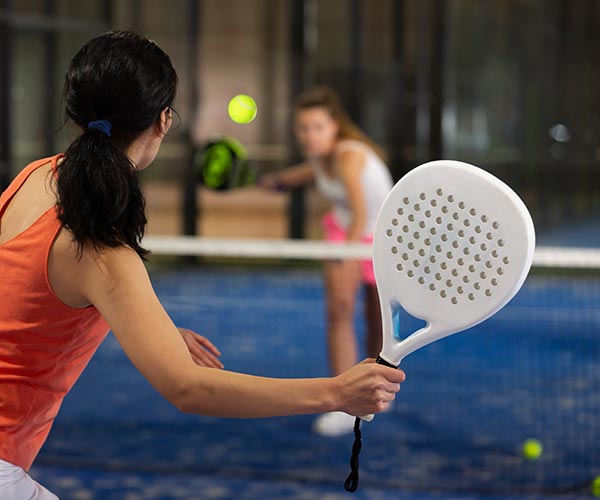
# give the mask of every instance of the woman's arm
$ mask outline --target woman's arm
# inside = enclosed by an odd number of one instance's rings
[[[260,417],[312,413],[340,410],[356,415],[381,412],[393,400],[404,375],[401,371],[374,364],[372,360],[361,364],[336,378],[307,379],[277,379],[251,376],[228,371],[198,366],[193,360],[182,338],[153,291],[146,269],[135,252],[127,248],[105,250],[101,254],[87,249],[84,255],[85,276],[78,277],[83,292],[105,318],[129,358],[146,379],[168,400],[182,411],[216,416],[237,417]]]
[[[341,152],[334,157],[334,168],[336,173],[343,183],[347,194],[349,207],[352,213],[352,219],[347,231],[347,241],[356,241],[360,240],[367,216],[364,192],[361,180],[361,174],[364,168],[366,159],[363,153],[351,150]]]
[[[307,163],[302,163],[276,172],[272,172],[261,177],[258,184],[269,189],[290,189],[309,184],[314,180],[313,168]]]

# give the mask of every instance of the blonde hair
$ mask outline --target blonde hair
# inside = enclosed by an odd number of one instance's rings
[[[332,89],[326,86],[313,86],[302,93],[295,99],[294,109],[295,113],[304,110],[314,108],[322,108],[328,111],[332,118],[338,123],[339,129],[337,138],[341,141],[346,139],[359,141],[367,144],[385,163],[388,157],[382,147],[368,137],[352,120],[344,109],[338,96]]]

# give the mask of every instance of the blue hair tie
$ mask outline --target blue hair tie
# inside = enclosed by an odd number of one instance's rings
[[[95,121],[90,121],[88,124],[88,130],[97,130],[101,132],[110,137],[111,135],[112,126],[110,122],[106,120],[99,120]]]

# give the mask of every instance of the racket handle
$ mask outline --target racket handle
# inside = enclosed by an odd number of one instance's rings
[[[381,364],[385,366],[397,369],[398,367],[390,363],[384,359],[379,355],[376,360],[376,364]],[[369,415],[359,417],[362,421],[369,422],[373,420],[374,416],[373,414],[369,414]]]
[[[358,487],[359,477],[359,456],[362,446],[362,436],[360,428],[361,420],[369,422],[375,418],[373,414],[355,418],[354,431],[355,437],[352,449],[352,453],[350,461],[351,471],[344,485],[346,491],[351,492],[355,492]],[[376,364],[381,364],[393,368],[398,368],[387,361],[380,356],[378,356],[376,360]]]

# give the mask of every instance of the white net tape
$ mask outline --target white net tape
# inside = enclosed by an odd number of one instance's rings
[[[334,243],[316,240],[235,239],[223,238],[207,238],[187,236],[147,236],[142,244],[156,255],[176,255],[218,257],[288,259],[311,260],[342,259],[363,259],[371,257],[371,245],[363,243]],[[553,268],[600,268],[600,249],[567,247],[537,247],[534,256],[533,266]]]

